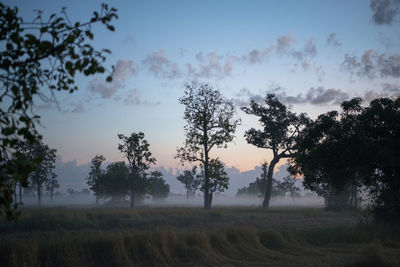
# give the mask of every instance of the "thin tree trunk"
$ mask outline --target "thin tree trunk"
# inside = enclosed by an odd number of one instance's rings
[[[271,163],[268,168],[267,181],[266,190],[263,202],[262,208],[264,209],[268,209],[272,191],[272,187],[273,175],[274,167],[279,160],[274,157],[271,162]]]
[[[187,195],[186,193],[187,199],[188,202],[189,194],[189,189],[187,189]]]
[[[99,198],[96,194],[96,205],[99,206]]]
[[[20,183],[19,185],[19,199],[22,204],[22,187]]]
[[[209,161],[208,154],[208,150],[207,141],[204,145],[205,158],[204,167],[204,177],[205,181],[204,186],[204,209],[210,209],[211,207],[210,199],[209,184],[209,172],[208,167]],[[207,136],[205,133],[205,141],[207,137]]]
[[[39,185],[37,192],[38,196],[38,205],[41,206],[41,189]]]

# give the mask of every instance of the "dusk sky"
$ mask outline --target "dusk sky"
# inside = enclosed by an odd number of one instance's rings
[[[185,81],[195,80],[210,83],[238,106],[237,115],[243,120],[232,143],[225,149],[214,150],[213,156],[218,156],[229,167],[233,166],[242,171],[249,170],[271,158],[269,151],[247,144],[243,137],[245,130],[258,125],[256,120],[238,109],[252,99],[258,101],[268,92],[273,92],[296,112],[306,112],[313,118],[328,110],[339,109],[339,102],[358,96],[368,100],[381,96],[399,96],[400,90],[400,17],[397,13],[400,7],[400,0],[376,1],[294,1],[112,1],[109,5],[117,8],[119,18],[114,23],[116,31],[110,32],[99,26],[93,27],[95,47],[111,49],[112,53],[107,59],[107,66],[116,65],[113,83],[105,83],[105,76],[78,77],[77,82],[79,90],[73,94],[57,93],[59,108],[54,104],[36,101],[34,111],[41,116],[41,124],[38,128],[48,146],[56,149],[64,162],[75,160],[80,164],[88,163],[95,154],[103,154],[108,161],[124,160],[118,149],[118,133],[129,135],[133,132],[142,131],[149,142],[151,151],[157,160],[157,166],[168,168],[181,168],[179,161],[174,159],[176,148],[184,143],[183,106],[178,103],[178,98],[183,95]],[[100,1],[53,1],[5,1],[9,5],[17,5],[26,21],[34,17],[36,9],[43,10],[44,17],[61,10],[65,6],[71,21],[84,21],[90,18],[93,11],[100,9]]]

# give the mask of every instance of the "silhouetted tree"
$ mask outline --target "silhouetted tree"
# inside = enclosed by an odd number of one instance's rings
[[[132,133],[129,137],[119,134],[118,137],[123,143],[118,145],[118,149],[125,156],[128,161],[128,167],[130,171],[130,187],[129,185],[130,192],[131,208],[135,207],[134,206],[135,200],[135,194],[138,194],[138,197],[143,196],[146,192],[146,172],[151,164],[155,164],[156,160],[155,158],[151,157],[151,153],[149,150],[149,144],[144,138],[144,133],[141,132],[137,133]]]
[[[18,183],[24,187],[28,185],[27,180],[29,175],[37,166],[38,160],[27,161],[21,154],[11,155],[15,150],[15,145],[20,141],[26,141],[33,142],[38,133],[35,129],[35,125],[39,122],[39,117],[32,112],[33,99],[38,96],[48,101],[54,99],[54,92],[63,90],[71,93],[77,89],[75,82],[75,75],[81,73],[86,76],[105,72],[103,65],[108,50],[96,50],[90,43],[94,36],[92,32],[91,25],[98,23],[104,24],[109,30],[114,30],[111,21],[117,17],[115,9],[103,4],[100,13],[95,12],[90,20],[82,23],[70,21],[65,10],[61,10],[62,15],[53,14],[47,19],[42,17],[42,12],[38,11],[33,21],[25,21],[20,15],[17,7],[11,8],[0,2],[0,23],[1,27],[0,40],[1,51],[0,56],[0,125],[0,214],[10,219],[15,218],[18,205],[14,199],[15,184]],[[49,89],[50,98],[45,95],[44,89]]]
[[[212,88],[208,83],[185,83],[185,89],[184,96],[179,99],[179,102],[185,106],[184,118],[188,124],[184,127],[186,140],[182,148],[178,148],[176,158],[180,158],[182,162],[199,162],[203,165],[204,171],[204,209],[211,209],[210,187],[211,189],[209,169],[209,154],[212,148],[216,147],[221,148],[226,148],[228,143],[233,140],[236,128],[240,122],[235,116],[235,108],[232,102],[224,98],[219,91]]]
[[[209,191],[208,198],[209,205],[211,206],[213,197],[214,192],[222,192],[228,189],[229,183],[229,178],[226,172],[222,163],[219,159],[211,159],[209,162],[209,180],[208,187]],[[201,180],[201,186],[200,190],[204,192],[205,192],[205,173],[204,168],[202,165],[201,172],[199,176]]]
[[[291,162],[292,166],[289,169],[292,174],[299,174],[304,176],[303,183],[305,188],[311,190],[324,197],[328,208],[335,209],[357,205],[357,193],[356,189],[360,186],[362,169],[359,168],[368,162],[365,143],[361,138],[364,134],[361,130],[359,121],[362,112],[361,99],[357,98],[350,101],[343,102],[342,107],[342,113],[335,111],[328,112],[319,116],[316,120],[308,125],[301,136],[297,141],[297,151]]]
[[[46,189],[46,185],[50,183],[57,184],[56,176],[57,176],[54,172],[56,157],[56,149],[51,149],[37,138],[34,142],[21,142],[16,146],[19,152],[25,154],[27,159],[31,161],[37,160],[38,163],[33,172],[29,175],[28,180],[28,185],[31,190],[35,191],[38,199],[38,204],[41,205],[42,194]]]
[[[245,137],[248,143],[252,144],[258,147],[272,150],[273,156],[268,168],[267,184],[262,207],[264,208],[268,208],[270,199],[272,194],[273,182],[273,172],[276,165],[282,158],[289,158],[293,156],[295,143],[298,136],[302,128],[307,122],[308,120],[304,114],[297,115],[293,113],[272,94],[267,94],[265,101],[265,106],[260,105],[251,100],[250,107],[243,107],[242,109],[245,113],[257,116],[262,127],[262,130],[252,128],[245,133]]]
[[[104,156],[102,155],[96,155],[91,161],[90,171],[87,178],[86,179],[88,186],[89,184],[89,189],[93,191],[96,198],[96,204],[98,205],[103,192],[102,188],[102,184],[99,182],[101,177],[104,173],[104,172],[101,168],[102,163],[106,160]]]
[[[100,176],[99,183],[102,189],[102,196],[106,198],[111,197],[111,203],[121,203],[129,193],[130,178],[130,174],[129,169],[125,163],[126,162],[114,162],[108,165],[105,172]]]
[[[151,172],[148,178],[148,191],[153,200],[159,200],[164,199],[169,196],[168,195],[170,191],[170,186],[166,182],[161,172],[157,171],[152,171],[154,172]]]
[[[193,196],[199,187],[201,183],[201,180],[197,178],[196,174],[196,170],[194,167],[191,171],[187,170],[184,171],[182,175],[181,173],[177,178],[177,180],[181,182],[184,186],[186,190],[186,196],[188,200],[189,196]]]

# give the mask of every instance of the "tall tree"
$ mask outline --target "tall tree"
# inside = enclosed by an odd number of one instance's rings
[[[102,163],[106,160],[104,156],[99,154],[94,157],[91,161],[90,171],[87,178],[86,179],[88,186],[89,184],[89,189],[93,191],[96,198],[96,203],[98,206],[99,202],[100,197],[101,199],[102,193],[102,185],[100,181],[100,179],[104,173],[104,172],[101,167]]]
[[[159,171],[154,171],[149,174],[148,181],[148,192],[150,196],[151,196],[153,200],[162,200],[168,197],[169,191],[170,193],[170,188],[169,184],[167,184],[165,179],[163,177],[162,173]]]
[[[0,2],[0,23],[1,27],[0,36],[0,127],[1,131],[0,138],[0,213],[10,219],[16,217],[17,205],[10,205],[14,202],[13,195],[15,182],[27,187],[28,174],[36,168],[37,160],[29,161],[20,154],[11,157],[15,150],[15,145],[20,141],[28,141],[33,142],[37,134],[35,126],[39,121],[39,117],[32,112],[33,101],[39,97],[46,100],[54,99],[54,91],[61,91],[74,92],[77,88],[75,81],[76,74],[81,73],[86,76],[105,72],[104,63],[108,50],[97,50],[91,45],[91,41],[94,37],[91,26],[97,23],[103,24],[110,30],[114,30],[111,21],[117,17],[115,9],[103,4],[100,12],[94,12],[92,18],[86,22],[74,22],[69,19],[65,10],[61,11],[61,15],[53,14],[48,18],[42,17],[42,12],[38,11],[36,17],[31,21],[25,21],[20,15],[17,7],[9,7]],[[46,96],[46,88],[50,96]],[[110,75],[107,80],[112,80]]]
[[[189,170],[185,170],[182,175],[181,173],[177,178],[177,180],[181,182],[184,186],[186,190],[186,195],[188,201],[189,197],[189,196],[193,196],[199,187],[201,183],[201,179],[197,179],[196,173],[196,169],[194,167],[191,171]]]
[[[219,91],[212,88],[208,83],[185,83],[185,89],[184,96],[179,99],[179,102],[185,106],[184,119],[188,122],[184,127],[186,140],[183,147],[177,149],[177,153],[176,158],[180,158],[182,162],[198,162],[204,166],[204,209],[211,209],[209,164],[210,160],[209,155],[211,150],[216,147],[219,148],[226,148],[228,143],[233,140],[236,129],[240,122],[235,116],[235,108],[232,102],[224,98]]]
[[[302,128],[307,122],[308,120],[304,114],[297,115],[289,110],[287,106],[280,102],[274,94],[268,94],[265,98],[265,107],[251,100],[250,107],[243,107],[242,109],[245,113],[259,117],[259,121],[263,130],[252,128],[245,132],[245,137],[247,142],[258,147],[272,150],[273,156],[268,168],[267,184],[262,207],[267,209],[269,207],[269,203],[271,196],[273,184],[273,174],[275,166],[281,159],[293,157],[296,140],[300,133]]]
[[[144,133],[141,132],[137,133],[133,133],[129,136],[124,136],[123,134],[119,134],[118,137],[123,143],[118,145],[118,150],[123,153],[125,157],[128,161],[128,167],[130,171],[130,197],[131,203],[130,205],[133,209],[135,202],[135,193],[141,194],[145,186],[146,172],[149,168],[151,164],[155,164],[156,160],[152,155],[149,149],[150,144],[144,139]]]
[[[214,193],[217,192],[222,192],[228,189],[229,183],[229,178],[224,168],[224,166],[222,162],[217,158],[218,159],[211,159],[209,163],[209,180],[208,187],[209,191],[208,198],[209,205],[211,206],[213,198]],[[204,166],[202,166],[200,176],[202,184],[201,185],[201,191],[205,192],[206,188],[205,183],[205,170]]]

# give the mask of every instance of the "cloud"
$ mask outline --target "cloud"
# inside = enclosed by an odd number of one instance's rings
[[[165,52],[164,50],[161,50],[154,52],[146,57],[142,62],[143,65],[148,68],[149,71],[156,77],[170,79],[179,78],[182,74],[177,63],[170,60],[166,57]]]
[[[276,50],[278,53],[279,54],[283,54],[287,52],[291,47],[295,40],[293,34],[289,34],[289,35],[282,36],[277,39],[276,44]]]
[[[123,60],[118,60],[113,73],[112,77],[113,79],[111,83],[106,83],[103,79],[95,78],[88,83],[89,90],[92,94],[97,95],[104,99],[108,99],[114,96],[117,91],[125,86],[126,80],[131,76],[136,76],[137,71],[132,60]]]
[[[400,5],[400,1],[398,0],[371,0],[370,7],[373,13],[373,20],[375,24],[380,25],[391,25],[395,16],[396,16],[399,10]]]
[[[106,83],[103,79],[97,78],[95,78],[90,81],[88,86],[91,93],[94,94],[100,95],[101,98],[106,99],[111,98],[116,92],[118,88],[111,83]]]
[[[260,104],[264,102],[264,98],[266,94],[271,93],[275,94],[278,99],[283,103],[288,104],[303,104],[322,105],[326,105],[339,104],[346,100],[350,98],[349,94],[345,92],[340,89],[332,88],[326,89],[322,87],[311,88],[303,94],[301,93],[292,96],[286,94],[285,89],[279,86],[275,88],[267,90],[264,95],[256,94],[251,93],[248,89],[244,88],[240,90],[236,97],[233,101],[238,106],[244,106],[248,105],[250,101],[253,101]],[[242,100],[244,96],[249,100]]]
[[[73,113],[81,113],[85,111],[85,107],[83,103],[78,104],[74,105],[74,108],[70,111]]]
[[[132,89],[127,92],[120,97],[119,98],[118,100],[122,100],[125,105],[158,105],[159,103],[160,102],[156,102],[152,103],[147,101],[143,101],[140,96],[139,91],[136,89]]]
[[[187,75],[192,78],[209,78],[213,77],[218,78],[223,78],[228,77],[232,75],[233,67],[233,63],[237,61],[237,58],[233,56],[226,56],[218,55],[217,52],[213,51],[206,54],[201,51],[195,55],[198,65],[196,66],[190,63],[186,63]]]
[[[366,92],[362,98],[365,101],[369,102],[377,98],[383,98],[383,97],[387,98],[400,97],[400,86],[392,84],[387,83],[383,83],[382,85],[382,89],[381,91],[371,90]]]
[[[336,46],[334,47],[342,46],[342,44],[336,37],[336,33],[330,33],[327,39],[327,44],[329,45]]]
[[[387,55],[386,53],[378,54],[375,50],[371,49],[364,52],[360,58],[356,56],[352,56],[345,54],[343,63],[342,64],[342,69],[348,70],[352,75],[356,74],[357,76],[362,77],[366,76],[370,79],[374,79],[378,75],[381,77],[392,77],[396,78],[400,77],[400,54]]]

